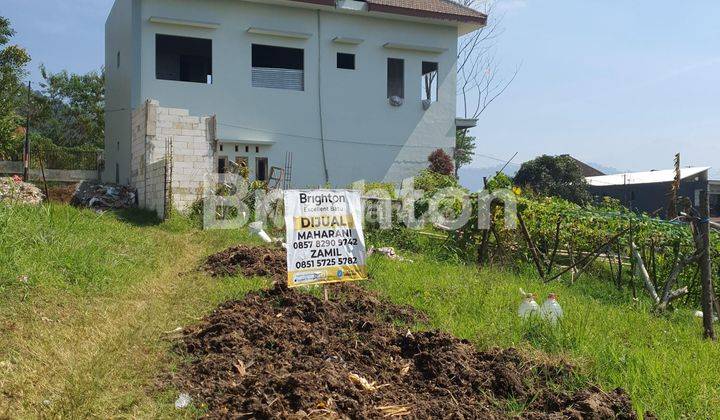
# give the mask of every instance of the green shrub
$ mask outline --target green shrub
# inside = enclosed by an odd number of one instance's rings
[[[370,183],[366,183],[364,187],[364,193],[380,190],[387,193],[390,199],[397,199],[397,194],[395,185],[391,183],[372,182]]]
[[[449,175],[445,175],[426,169],[418,174],[414,179],[414,188],[417,190],[421,190],[427,195],[431,195],[444,188],[456,187],[460,187],[458,180],[453,176]]]

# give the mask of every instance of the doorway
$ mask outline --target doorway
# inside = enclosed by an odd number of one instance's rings
[[[256,157],[256,180],[261,181],[268,181],[268,169],[269,171],[268,162],[268,158],[264,157]]]

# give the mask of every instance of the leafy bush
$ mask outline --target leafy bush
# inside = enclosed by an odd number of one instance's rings
[[[397,199],[397,194],[395,186],[391,183],[372,182],[370,183],[366,183],[364,189],[364,193],[375,191],[380,191],[387,192],[389,199]]]
[[[269,190],[266,182],[256,180],[248,184],[247,191],[241,199],[242,203],[246,205],[249,211],[249,218],[251,221],[254,217],[256,208],[256,193],[259,191],[267,193]],[[188,217],[198,228],[202,228],[203,224],[204,210],[204,202],[203,198],[199,198],[193,202],[188,210]],[[220,184],[214,194],[218,196],[230,196],[238,193],[237,186],[225,184]],[[230,220],[238,217],[238,212],[236,208],[232,207],[222,208],[222,214],[217,216],[222,220]]]
[[[590,196],[587,184],[581,170],[573,158],[567,155],[559,156],[552,156],[544,155],[524,163],[514,178],[515,185],[531,190],[541,196],[548,196],[559,197],[578,204],[590,202]]]
[[[505,174],[501,172],[496,175],[488,180],[487,185],[487,189],[491,192],[501,189],[510,188],[512,187],[512,179]]]
[[[421,191],[424,194],[415,202],[415,214],[417,218],[429,210],[431,199],[442,190],[449,191],[468,192],[459,185],[458,181],[454,176],[448,175],[444,175],[427,169],[420,172],[414,180],[414,188]],[[456,214],[460,211],[461,203],[457,200],[453,198],[446,198],[441,200],[438,206],[441,210],[453,212]]]
[[[456,188],[460,187],[458,180],[454,176],[446,175],[433,171],[429,169],[425,169],[416,176],[414,180],[414,189],[421,190],[427,195],[434,195],[438,190],[446,188]]]
[[[443,175],[452,175],[454,172],[454,165],[451,157],[441,149],[437,149],[429,155],[428,160],[430,163],[429,170]]]

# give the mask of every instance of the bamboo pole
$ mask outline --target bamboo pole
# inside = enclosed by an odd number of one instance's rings
[[[595,249],[592,254],[590,254],[582,258],[572,265],[554,276],[550,278],[545,280],[545,284],[560,277],[564,274],[574,269],[578,266],[586,264],[589,261],[593,261],[598,258],[598,257],[607,246],[611,244],[617,240],[629,231],[629,229],[626,229],[613,236],[607,241],[600,246]]]
[[[531,237],[520,212],[518,212],[517,217],[524,237],[530,249],[532,258],[541,279],[545,279],[545,275],[542,263],[540,258],[539,253]]]

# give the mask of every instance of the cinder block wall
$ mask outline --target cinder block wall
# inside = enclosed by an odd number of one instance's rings
[[[172,207],[184,212],[198,199],[202,197],[204,175],[216,172],[215,155],[214,118],[190,116],[188,110],[161,107],[158,101],[148,100],[132,114],[132,149],[131,184],[138,189],[139,207],[156,211],[162,217],[167,193],[172,195]]]

